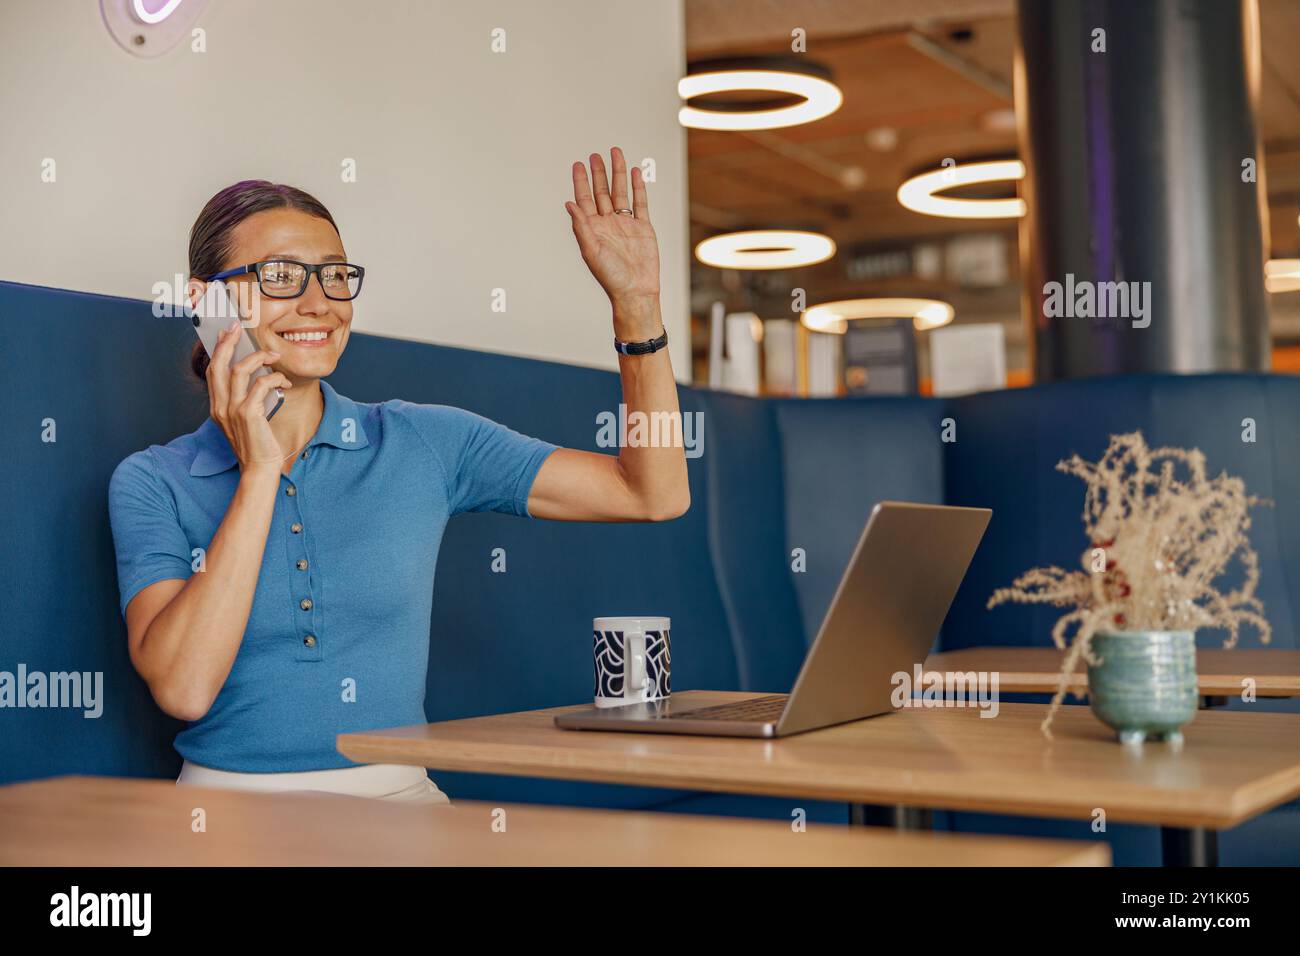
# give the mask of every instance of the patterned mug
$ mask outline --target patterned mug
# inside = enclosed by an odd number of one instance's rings
[[[603,617],[594,619],[594,702],[597,707],[612,707],[665,699],[670,695],[670,619],[666,617]]]

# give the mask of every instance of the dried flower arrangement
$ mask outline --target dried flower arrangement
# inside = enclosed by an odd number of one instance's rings
[[[1013,586],[996,590],[987,602],[990,609],[1005,602],[1046,604],[1074,608],[1055,622],[1052,639],[1066,654],[1059,685],[1041,729],[1050,738],[1050,722],[1066,695],[1069,679],[1081,657],[1094,664],[1089,642],[1098,630],[1191,630],[1217,627],[1227,630],[1225,649],[1235,646],[1243,623],[1256,628],[1263,644],[1270,641],[1271,629],[1255,592],[1259,577],[1258,557],[1248,540],[1250,506],[1270,503],[1246,493],[1242,479],[1224,474],[1207,479],[1204,454],[1196,449],[1148,448],[1141,432],[1112,436],[1107,450],[1095,465],[1076,456],[1058,463],[1057,470],[1077,476],[1086,483],[1083,523],[1093,549],[1082,556],[1083,571],[1067,571],[1059,567],[1033,568],[1014,581]],[[1236,557],[1240,560],[1244,576],[1240,587],[1222,594],[1213,583]]]

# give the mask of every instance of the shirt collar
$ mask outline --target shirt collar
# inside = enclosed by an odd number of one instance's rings
[[[323,444],[347,450],[359,449],[369,445],[362,416],[356,402],[339,394],[325,381],[321,379],[320,384],[324,404],[323,415],[317,430],[305,448]],[[191,476],[209,476],[221,473],[235,466],[237,460],[227,438],[215,421],[209,417],[195,433],[198,450],[190,469]]]

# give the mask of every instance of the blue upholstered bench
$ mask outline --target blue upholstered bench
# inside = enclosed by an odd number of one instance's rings
[[[761,400],[682,387],[682,409],[704,413],[704,454],[689,461],[693,508],[679,520],[653,525],[567,524],[476,513],[452,519],[444,539],[436,578],[426,709],[430,721],[571,703],[590,695],[589,619],[598,614],[652,612],[673,617],[675,687],[788,691],[871,505],[885,498],[993,507],[994,519],[939,638],[939,647],[1046,643],[1053,613],[1029,606],[985,611],[989,592],[1036,563],[1073,564],[1084,549],[1080,484],[1052,467],[1071,452],[1095,458],[1112,432],[1142,429],[1153,442],[1201,447],[1213,467],[1243,476],[1251,490],[1275,503],[1256,520],[1253,536],[1263,570],[1261,589],[1278,647],[1296,647],[1300,626],[1300,379],[1267,375],[1137,376],[1042,386],[953,399]],[[160,712],[130,665],[118,603],[105,491],[113,469],[128,453],[195,428],[206,416],[206,398],[184,369],[193,334],[182,319],[155,318],[146,302],[0,282],[0,383],[7,458],[0,472],[1,667],[104,672],[107,706],[96,721],[66,710],[0,712],[0,783],[64,773],[174,776],[180,763],[170,743],[180,725]],[[357,334],[331,384],[356,400],[404,399],[462,406],[549,441],[596,451],[597,413],[616,408],[621,394],[615,374],[579,367]],[[814,819],[844,821],[846,809],[838,804],[435,772],[451,796],[784,817],[798,804]],[[1295,862],[1300,855],[1300,812],[1289,806],[1221,836],[1223,863]],[[1095,837],[1084,823],[940,813],[941,827]],[[1117,863],[1158,862],[1158,834],[1149,827],[1111,827]],[[509,554],[508,574],[490,573],[490,554],[498,546]],[[1257,442],[1241,441],[1243,418],[1255,420]],[[791,573],[791,551],[804,551],[807,571]],[[46,419],[56,422],[57,443],[40,440]],[[957,440],[941,441],[946,418]],[[1296,709],[1292,701],[1251,705]]]

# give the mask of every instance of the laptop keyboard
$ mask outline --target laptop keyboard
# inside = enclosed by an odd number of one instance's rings
[[[779,719],[785,708],[789,695],[781,694],[754,698],[742,701],[667,714],[663,719],[672,719],[676,718],[733,721],[773,721]]]

